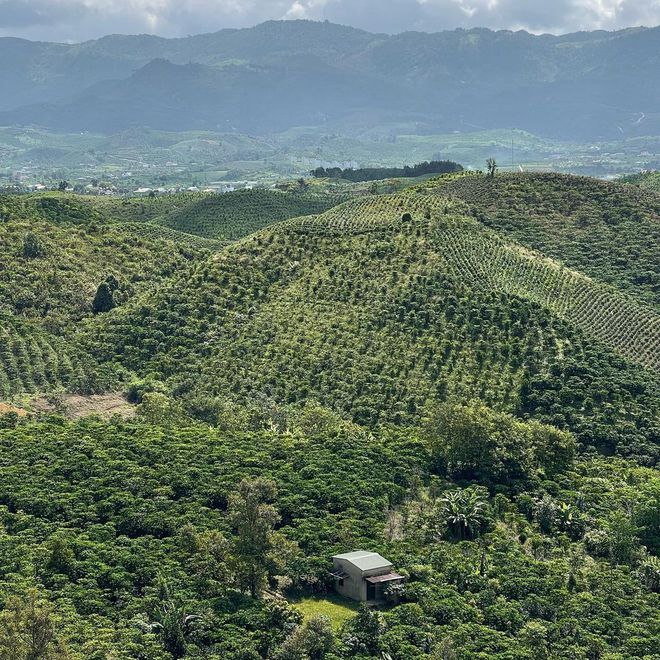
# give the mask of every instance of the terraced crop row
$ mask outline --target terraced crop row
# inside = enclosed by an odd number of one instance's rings
[[[48,336],[27,324],[23,325],[2,319],[0,323],[0,399],[7,399],[19,393],[33,393],[49,390],[66,385],[72,380],[74,370],[63,340]]]
[[[152,221],[165,227],[203,237],[227,241],[240,239],[273,223],[285,220],[293,217],[323,212],[346,200],[348,196],[342,195],[305,193],[288,193],[276,191],[254,189],[227,193],[206,195],[182,204],[176,204],[173,209]]]
[[[660,195],[641,188],[588,178],[551,174],[526,173],[513,175],[452,177],[427,183],[427,191],[464,201],[468,206],[468,213],[485,226],[526,247],[559,261],[599,282],[613,286],[642,304],[654,307],[660,313]]]
[[[280,230],[326,234],[352,234],[398,230],[425,225],[432,230],[438,253],[443,256],[445,269],[456,276],[469,281],[471,285],[517,295],[544,306],[626,357],[654,370],[660,369],[660,317],[651,309],[637,303],[631,298],[536,253],[501,239],[496,233],[488,230],[472,219],[447,220],[442,217],[450,211],[461,207],[461,201],[454,205],[440,196],[407,193],[402,195],[380,196],[351,201],[320,215],[292,220],[277,226]]]
[[[434,233],[438,250],[446,260],[448,270],[476,284],[526,298],[550,309],[560,317],[578,326],[585,332],[613,348],[626,357],[654,370],[660,369],[660,317],[650,309],[638,304],[630,298],[539,255],[513,244],[508,244],[492,234],[475,230],[469,231],[470,224],[451,224],[437,227]]]
[[[121,228],[130,233],[151,239],[172,241],[180,247],[184,246],[196,249],[204,249],[214,251],[221,249],[227,242],[203,237],[155,224],[150,223],[121,223]]]
[[[410,222],[427,220],[434,216],[446,214],[456,207],[455,203],[441,197],[406,192],[402,194],[371,196],[349,201],[337,206],[322,214],[297,218],[281,223],[280,228],[297,232],[328,235],[337,234],[354,234],[397,229]]]

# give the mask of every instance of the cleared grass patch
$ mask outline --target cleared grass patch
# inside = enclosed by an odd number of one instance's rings
[[[344,622],[353,617],[358,612],[359,603],[341,597],[335,594],[329,594],[324,596],[315,596],[305,597],[291,603],[301,611],[305,619],[320,615],[326,615],[331,621],[334,629],[338,630]]]

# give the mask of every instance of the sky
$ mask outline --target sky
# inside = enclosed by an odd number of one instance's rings
[[[148,33],[171,37],[210,32],[229,27],[248,27],[269,19],[300,19],[327,20],[376,32],[396,33],[408,30],[438,31],[460,27],[487,27],[495,29],[524,29],[536,33],[559,33],[597,29],[615,29],[639,25],[654,26],[660,24],[660,0],[0,0],[0,35],[42,40],[70,42],[87,40],[112,33]]]

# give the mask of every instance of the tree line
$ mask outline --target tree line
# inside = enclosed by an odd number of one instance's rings
[[[427,161],[411,166],[406,165],[401,168],[382,168],[376,167],[355,169],[351,168],[343,169],[337,167],[333,168],[326,168],[320,167],[310,172],[316,178],[327,178],[342,179],[354,182],[361,182],[400,177],[411,178],[431,174],[449,174],[463,171],[463,167],[459,164],[452,161]]]

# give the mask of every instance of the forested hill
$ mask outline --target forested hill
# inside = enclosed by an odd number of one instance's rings
[[[135,199],[105,199],[55,193],[0,198],[0,659],[15,660],[438,660],[656,659],[660,641],[660,318],[657,301],[658,195],[632,186],[573,177],[476,175],[419,180],[396,194],[367,195],[365,185],[341,184],[346,199],[291,184],[290,192],[248,191],[226,195],[189,194]],[[381,552],[406,582],[385,590],[381,606],[367,609],[334,594],[331,555],[356,549]],[[100,406],[109,397],[121,403],[121,417]]]
[[[383,422],[410,423],[420,418],[427,403],[448,398],[481,399],[492,407],[531,416],[575,431],[585,443],[607,451],[642,452],[656,458],[655,434],[658,412],[658,381],[653,377],[660,364],[659,315],[635,299],[496,235],[465,215],[466,207],[422,188],[403,193],[349,201],[323,214],[291,220],[268,228],[200,264],[192,279],[170,281],[159,293],[107,316],[86,341],[87,350],[138,373],[155,375],[214,421],[214,410],[234,400],[246,405],[262,396],[282,404],[300,404],[311,398],[369,427]],[[607,382],[609,397],[604,399],[601,389]]]
[[[0,60],[13,63],[0,71],[0,125],[38,124],[59,130],[113,132],[137,126],[168,130],[204,129],[217,131],[267,134],[297,126],[315,126],[350,131],[378,122],[382,125],[414,124],[419,133],[515,127],[544,136],[587,141],[602,138],[659,134],[660,28],[587,33],[557,36],[477,29],[425,34],[378,35],[327,23],[287,21],[181,39],[115,35],[81,44],[52,44],[0,38]]]
[[[524,245],[547,255],[598,280],[606,282],[660,310],[660,261],[657,254],[660,241],[660,196],[649,187],[638,190],[617,184],[584,177],[532,173],[511,175],[506,174],[493,178],[474,176],[448,179],[439,183],[437,190],[443,194],[466,201],[475,219]]]

